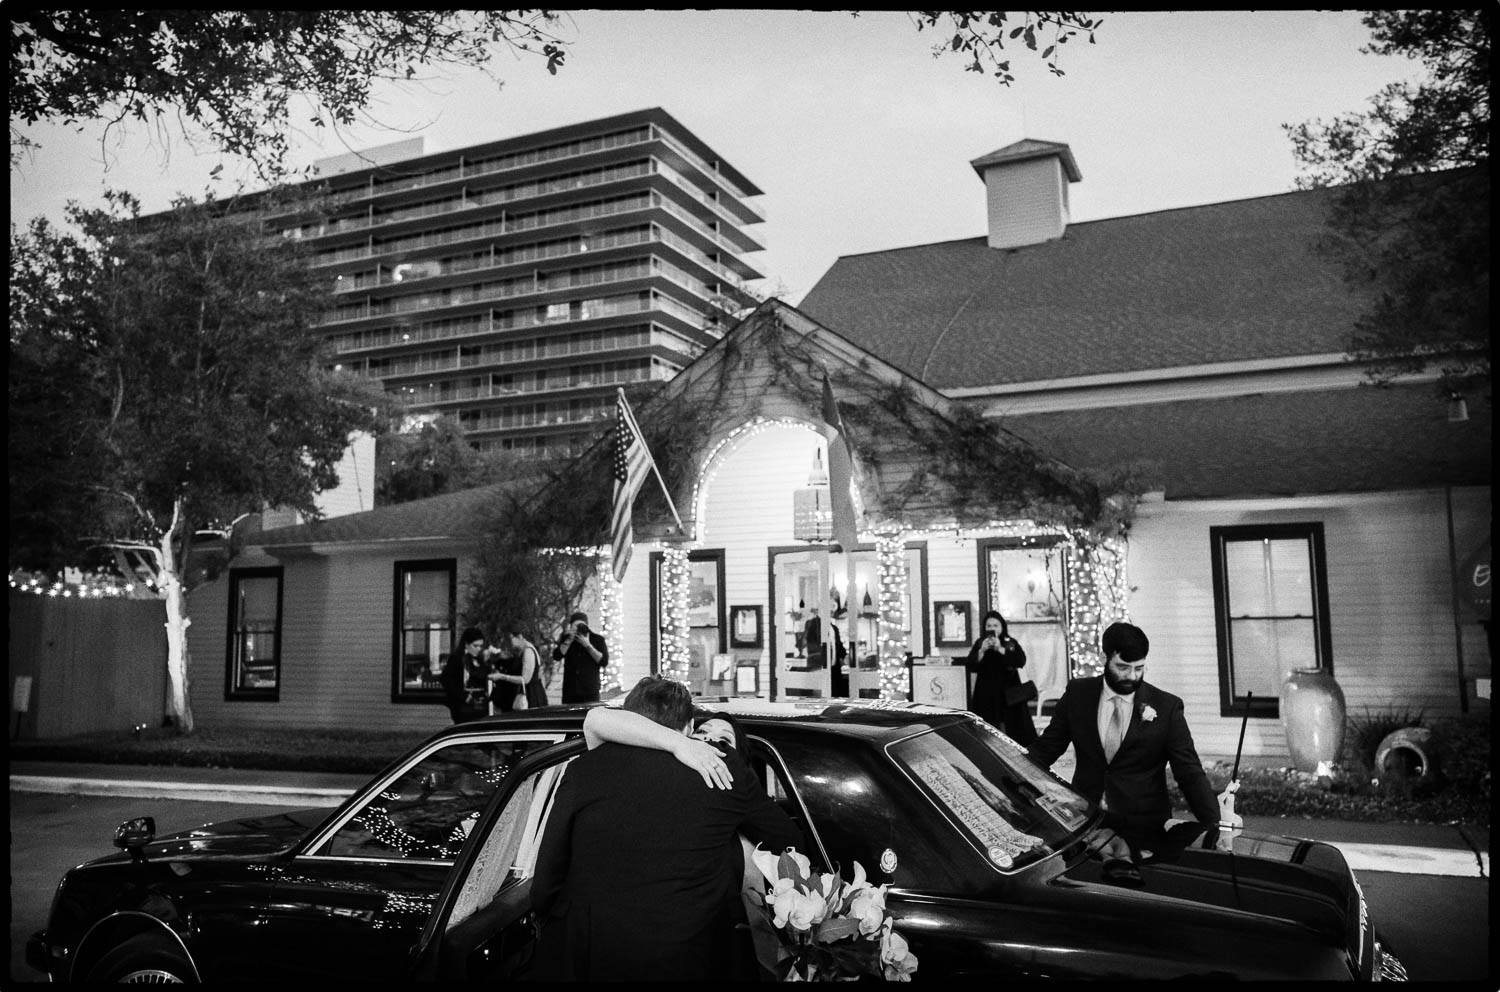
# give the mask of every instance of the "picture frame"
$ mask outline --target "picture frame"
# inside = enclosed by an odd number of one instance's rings
[[[730,607],[730,638],[731,648],[761,648],[763,644],[763,607],[759,605],[738,605]]]
[[[726,683],[732,681],[734,673],[734,656],[730,653],[716,653],[711,658],[711,664],[709,678],[710,683]]]
[[[743,696],[756,696],[759,692],[759,667],[757,663],[751,662],[741,662],[735,669],[735,694]]]
[[[972,639],[971,631],[972,605],[971,601],[934,601],[934,628],[936,645],[942,647],[969,647]]]

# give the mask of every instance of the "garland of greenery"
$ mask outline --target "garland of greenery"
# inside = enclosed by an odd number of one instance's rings
[[[769,395],[805,396],[816,409],[825,373],[836,396],[861,476],[868,518],[914,523],[941,518],[965,527],[996,520],[1023,520],[1067,529],[1078,542],[1093,545],[1126,535],[1139,489],[1133,477],[1125,476],[1101,484],[1039,452],[1030,444],[964,406],[942,414],[923,403],[909,383],[891,384],[865,366],[826,369],[806,339],[785,324],[772,301],[758,309],[688,370],[694,380],[627,386],[627,395],[664,483],[675,494],[690,493],[708,445],[741,424],[765,415]],[[550,632],[579,602],[598,565],[600,545],[607,545],[613,486],[611,419],[593,445],[579,455],[546,461],[534,486],[499,499],[485,519],[468,588],[466,623],[518,623],[531,632]],[[633,506],[637,532],[672,533],[672,515],[659,486],[646,485]],[[882,485],[883,474],[910,473],[900,485]]]

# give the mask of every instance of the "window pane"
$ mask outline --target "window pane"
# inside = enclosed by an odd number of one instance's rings
[[[422,621],[436,621],[446,625],[450,612],[449,589],[449,571],[445,570],[409,571],[405,573],[404,622],[407,627],[420,626]]]
[[[1273,540],[1269,542],[1270,573],[1273,594],[1271,612],[1278,616],[1313,616],[1313,604],[1309,545],[1305,539]]]
[[[239,622],[241,627],[274,627],[276,620],[278,577],[264,577],[239,579],[238,586],[240,613]]]
[[[263,631],[247,631],[242,636],[243,653],[242,660],[246,665],[265,664],[274,664],[276,660],[275,649],[275,630]]]
[[[529,751],[551,742],[506,740],[455,744],[434,752],[406,770],[373,798],[330,839],[320,854],[339,857],[391,859],[453,860],[466,838],[470,827],[511,767]]]
[[[1313,612],[1311,565],[1308,542],[1301,538],[1226,542],[1224,555],[1229,591],[1230,616],[1311,616]]]
[[[1271,599],[1267,587],[1265,542],[1261,540],[1226,542],[1224,552],[1225,569],[1228,587],[1230,617],[1268,615]]]
[[[988,557],[991,608],[1000,612],[1008,621],[1053,619],[1062,616],[1064,597],[1062,550],[1056,547],[991,548]]]
[[[1315,641],[1315,629],[1313,620],[1231,620],[1230,627],[1233,664],[1234,694],[1240,697],[1251,691],[1256,697],[1268,699],[1277,697],[1283,680],[1295,668],[1318,665]]]

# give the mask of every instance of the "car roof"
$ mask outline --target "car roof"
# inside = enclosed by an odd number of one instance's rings
[[[694,697],[699,714],[721,713],[733,716],[747,732],[779,726],[793,726],[811,731],[867,738],[900,737],[900,731],[924,729],[975,719],[972,713],[951,708],[898,700],[841,699],[833,700],[818,698],[770,701],[753,697]],[[453,732],[524,726],[579,731],[588,710],[597,706],[619,707],[623,702],[623,695],[603,703],[565,704],[480,718],[448,729]]]

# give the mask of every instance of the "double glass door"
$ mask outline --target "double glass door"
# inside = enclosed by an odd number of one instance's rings
[[[877,555],[874,549],[845,552],[815,547],[772,551],[772,662],[779,697],[878,696],[880,586]],[[924,567],[925,548],[918,546],[906,549],[906,585],[901,622],[911,655],[920,656],[926,651]]]

